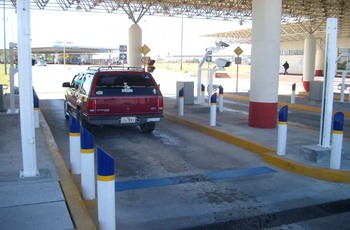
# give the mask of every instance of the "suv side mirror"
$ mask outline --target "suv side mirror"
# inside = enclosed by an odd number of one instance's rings
[[[64,82],[62,85],[62,87],[71,87],[71,86],[70,82]]]

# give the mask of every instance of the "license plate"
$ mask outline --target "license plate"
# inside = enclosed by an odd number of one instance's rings
[[[121,124],[129,124],[136,123],[136,117],[122,117],[121,120]]]

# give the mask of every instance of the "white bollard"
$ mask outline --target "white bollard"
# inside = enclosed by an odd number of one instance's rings
[[[291,100],[291,104],[295,104],[295,94],[296,88],[296,84],[295,82],[292,86],[292,91]]]
[[[104,152],[101,148],[97,147],[97,174],[98,210],[98,214],[99,230],[116,230],[116,219],[115,190],[115,182],[114,165],[114,161],[111,156]]]
[[[278,142],[277,151],[277,155],[285,155],[286,153],[287,134],[287,122],[278,122]]]
[[[286,154],[287,136],[288,123],[287,125],[288,106],[285,106],[280,109],[279,113],[278,132],[277,154],[278,155],[282,156]]]
[[[211,97],[210,114],[210,126],[216,126],[216,117],[217,107],[216,103],[217,99],[216,94],[215,92]]]
[[[33,88],[33,96],[34,112],[34,126],[35,128],[39,128],[40,127],[39,116],[39,99],[36,93]]]
[[[82,195],[85,200],[91,200],[95,199],[95,163],[94,144],[93,135],[85,129],[86,128],[81,127],[81,179]]]
[[[205,87],[202,83],[201,86],[201,104],[205,104]]]
[[[80,147],[81,149],[80,142],[80,124],[78,120],[76,119],[71,115],[69,115],[70,132],[69,133],[69,143],[70,159],[70,163],[71,173],[74,174],[80,174],[81,172],[81,160]]]
[[[182,87],[179,92],[178,103],[178,115],[180,116],[184,116],[184,91]]]
[[[219,112],[223,112],[224,97],[223,91],[223,87],[221,85],[219,88],[219,101],[218,99],[219,103]]]
[[[337,112],[334,116],[333,127],[332,142],[331,151],[330,164],[330,168],[333,169],[339,170],[341,165],[342,141],[343,143],[343,132],[344,114],[341,112]]]
[[[36,128],[40,128],[39,115],[39,108],[34,108],[34,127]]]

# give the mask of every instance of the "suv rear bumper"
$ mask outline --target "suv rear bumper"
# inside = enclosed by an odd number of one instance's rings
[[[90,124],[99,126],[106,125],[128,126],[135,126],[149,122],[159,122],[164,116],[161,114],[153,114],[149,115],[145,115],[139,116],[140,115],[114,116],[105,116],[103,117],[99,116],[93,117],[95,116],[84,116],[85,121],[89,123]],[[122,122],[122,118],[124,120],[129,120],[126,122]]]

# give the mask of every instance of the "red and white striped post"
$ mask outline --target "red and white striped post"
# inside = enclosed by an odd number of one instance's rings
[[[80,174],[81,172],[81,167],[80,140],[80,124],[78,120],[74,117],[71,115],[69,115],[69,124],[70,128],[69,135],[69,143],[70,159],[70,163],[71,173],[74,174]]]
[[[295,104],[296,89],[296,84],[295,82],[292,86],[291,102],[291,104]]]
[[[217,95],[215,92],[214,95],[213,93],[211,97],[210,114],[210,126],[216,126],[216,120],[217,104]]]
[[[333,169],[340,169],[341,163],[342,144],[343,140],[343,132],[344,118],[344,114],[341,112],[337,112],[334,116],[333,121],[333,125],[332,144],[331,151],[330,164],[330,168]]]
[[[88,131],[85,128],[81,127],[81,180],[82,194],[84,199],[87,200],[91,200],[95,199],[96,192],[95,189],[95,156],[94,151],[95,153],[94,144],[94,138],[92,134]]]
[[[179,91],[178,104],[178,115],[180,116],[184,116],[184,90],[182,87]]]
[[[278,132],[277,154],[281,156],[286,154],[287,135],[288,121],[287,123],[288,117],[288,106],[284,106],[280,109],[279,113]]]
[[[223,112],[224,96],[224,90],[222,86],[219,86],[219,97],[218,102],[219,100],[219,106],[218,104],[219,108],[219,112]]]
[[[99,147],[97,147],[97,174],[98,209],[98,214],[99,230],[116,230],[116,219],[115,212],[116,214],[115,199],[115,183],[114,162],[113,158],[109,155],[103,150]]]

